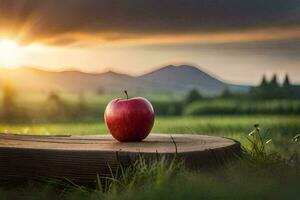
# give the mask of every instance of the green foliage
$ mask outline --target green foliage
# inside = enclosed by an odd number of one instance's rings
[[[194,89],[190,91],[187,95],[185,99],[185,104],[189,104],[196,101],[201,100],[202,98],[201,94],[197,91],[199,90]]]
[[[275,74],[269,82],[267,80],[265,76],[263,76],[260,86],[256,87],[252,87],[251,91],[250,92],[249,97],[255,99],[280,99],[278,98],[287,99],[293,99],[297,96],[296,95],[292,88],[293,87],[290,83],[288,75],[286,75],[283,83],[281,86],[278,82],[276,74]]]
[[[35,123],[45,123],[54,122],[58,123],[69,122],[97,122],[102,120],[105,108],[108,103],[111,99],[118,98],[115,96],[108,96],[92,94],[83,94],[85,93],[73,94],[52,92],[50,93],[17,93],[12,89],[8,88],[3,91],[4,97],[0,101],[0,122],[5,122],[26,123],[30,122]],[[240,95],[230,93],[225,91],[222,98],[202,98],[197,91],[193,90],[189,94],[186,99],[175,96],[166,97],[161,95],[157,96],[154,95],[147,97],[151,102],[154,108],[156,116],[179,116],[184,115],[239,114],[300,114],[300,101],[296,99],[285,99],[255,100],[250,98],[246,98]]]
[[[284,79],[283,86],[283,87],[288,89],[291,85],[290,82],[289,76],[286,74]]]
[[[182,113],[183,106],[181,102],[179,101],[175,101],[169,100],[171,101],[151,101],[152,105],[153,105],[154,109],[156,115],[165,116],[181,115]]]
[[[260,163],[262,162],[267,163],[267,161],[278,161],[281,159],[279,154],[277,152],[273,153],[271,153],[267,151],[268,145],[270,145],[272,141],[269,134],[269,138],[264,138],[266,137],[262,134],[258,124],[257,124],[255,125],[254,126],[254,130],[253,130],[249,133],[249,137],[247,137],[248,142],[250,143],[248,152],[246,149],[246,155],[248,160],[255,163]]]
[[[211,99],[213,100],[208,100],[195,102],[186,107],[183,114],[190,115],[204,115],[227,114],[292,114],[300,114],[300,101],[296,100],[260,100],[256,101],[252,100],[252,101],[248,100],[220,99]]]
[[[223,92],[220,97],[223,98],[234,98],[235,96],[230,90],[226,88]]]
[[[260,85],[261,87],[265,87],[269,84],[268,83],[267,79],[265,75],[264,74]]]
[[[101,96],[93,94],[86,94],[82,93],[76,94],[70,94],[54,92],[50,92],[49,94],[45,93],[27,94],[19,94],[17,99],[15,95],[10,97],[11,102],[14,104],[8,107],[18,114],[18,117],[11,117],[10,122],[25,123],[31,122],[36,123],[59,122],[93,122],[102,120],[105,108],[109,101],[119,97],[111,96]],[[152,96],[150,100],[153,105],[155,112],[157,116],[166,116],[168,115],[173,116],[182,114],[183,104],[181,100],[177,97],[171,98]],[[6,122],[8,118],[7,116],[0,112],[0,122]],[[0,111],[4,108],[3,99],[0,98]]]
[[[271,79],[270,84],[269,82],[270,87],[277,88],[275,87],[279,87],[279,84],[277,79],[277,75],[275,73]]]
[[[147,160],[141,156],[131,165],[127,169],[120,166],[118,171],[114,174],[112,173],[110,177],[97,177],[97,186],[98,192],[115,192],[117,191],[122,192],[123,190],[135,192],[133,190],[137,187],[150,185],[155,187],[159,187],[166,181],[170,179],[177,174],[183,169],[183,163],[178,160],[174,159],[167,159],[164,157],[159,157]]]

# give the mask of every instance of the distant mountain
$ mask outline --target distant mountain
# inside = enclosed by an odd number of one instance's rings
[[[186,65],[175,66],[170,65],[141,76],[135,77],[123,74],[116,73],[111,71],[103,73],[85,73],[76,71],[51,72],[32,68],[6,69],[0,70],[0,84],[6,81],[9,81],[13,83],[17,89],[28,91],[47,91],[90,92],[95,92],[100,91],[110,93],[119,92],[124,89],[127,89],[133,92],[143,93],[144,92],[186,92],[192,89],[197,89],[203,93],[212,95],[222,93],[226,88],[236,92],[245,92],[250,88],[246,86],[233,85],[225,83],[197,68],[192,66]]]
[[[217,79],[195,67],[186,65],[176,66],[170,65],[165,67],[164,67],[139,77],[140,80],[146,81],[156,88],[159,88],[160,90],[175,91],[185,91],[193,89],[197,89],[200,91],[207,93],[219,93],[226,89],[227,84]]]
[[[0,83],[5,81],[9,81],[13,83],[17,89],[28,91],[58,91],[79,92],[84,91],[88,92],[92,92],[100,90],[106,90],[107,92],[111,92],[118,88],[118,86],[120,91],[129,84],[131,84],[134,80],[134,78],[130,76],[116,73],[112,72],[100,73],[99,74],[87,73],[75,71],[52,72],[31,68],[18,68],[20,69],[8,70],[2,71],[0,75]]]

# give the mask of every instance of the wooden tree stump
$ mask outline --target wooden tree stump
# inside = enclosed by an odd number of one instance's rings
[[[184,161],[187,167],[195,168],[220,164],[225,160],[233,158],[241,152],[240,144],[233,140],[219,137],[200,135],[158,134],[150,134],[148,138],[142,142],[130,143],[121,143],[116,141],[109,135],[85,136],[44,136],[22,135],[0,134],[0,180],[16,180],[22,180],[30,178],[39,178],[43,177],[52,178],[67,178],[74,181],[83,182],[89,182],[94,181],[97,175],[111,175],[110,168],[115,171],[120,164],[124,167],[129,165],[142,155],[147,159],[156,158],[159,156],[171,157],[176,156]]]

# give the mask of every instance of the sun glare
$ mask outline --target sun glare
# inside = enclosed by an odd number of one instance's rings
[[[19,44],[16,41],[8,39],[0,39],[0,66],[7,67],[13,67],[17,65],[18,63],[18,58],[21,52],[21,48]]]

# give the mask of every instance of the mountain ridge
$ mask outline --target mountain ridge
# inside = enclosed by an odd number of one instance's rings
[[[30,67],[25,67],[14,69],[1,70],[0,81],[2,84],[7,80],[13,83],[18,89],[27,90],[50,91],[67,91],[72,92],[87,91],[89,92],[104,91],[108,93],[118,92],[125,88],[132,91],[140,93],[144,91],[151,92],[186,92],[192,89],[198,89],[200,92],[211,95],[216,95],[221,93],[226,89],[232,90],[236,92],[245,92],[247,86],[233,85],[222,81],[210,74],[192,65],[168,65],[139,76],[132,76],[125,74],[115,72],[110,70],[102,73],[90,73],[74,70],[58,71],[60,72],[51,71]]]

